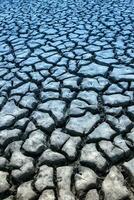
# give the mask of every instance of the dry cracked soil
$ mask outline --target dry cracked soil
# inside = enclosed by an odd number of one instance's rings
[[[4,0],[0,0],[0,200],[134,200],[134,78],[134,0]]]

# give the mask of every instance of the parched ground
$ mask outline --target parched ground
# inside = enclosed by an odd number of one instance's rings
[[[0,0],[0,7],[0,200],[134,200],[134,82],[134,1],[122,0]]]

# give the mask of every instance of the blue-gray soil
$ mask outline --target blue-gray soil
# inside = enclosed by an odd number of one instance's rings
[[[122,0],[12,0],[0,0],[0,7],[0,200],[134,200],[134,83],[134,1]]]

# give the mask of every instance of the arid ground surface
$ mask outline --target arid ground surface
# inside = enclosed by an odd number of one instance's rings
[[[0,0],[0,7],[0,200],[134,200],[134,77],[134,2],[125,0],[29,0]]]

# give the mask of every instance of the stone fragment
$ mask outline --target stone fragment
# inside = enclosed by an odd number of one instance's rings
[[[7,145],[13,141],[13,140],[18,139],[19,139],[19,134],[20,136],[21,132],[19,129],[12,129],[10,130],[6,129],[1,131],[0,132],[0,145],[2,146]]]
[[[9,166],[13,168],[12,173],[11,171],[11,176],[18,182],[22,182],[28,179],[29,179],[30,176],[34,174],[34,170],[33,159],[34,158],[28,157],[24,155],[20,152],[18,151],[14,151],[16,152],[13,152],[11,157]]]
[[[78,172],[75,175],[75,186],[77,193],[79,197],[83,195],[86,190],[87,192],[87,190],[96,186],[97,176],[94,171],[89,168],[81,166],[78,168]]]
[[[134,68],[127,66],[123,66],[119,65],[118,67],[114,68],[111,74],[110,73],[110,78],[111,76],[114,80],[118,81],[119,80],[124,80],[122,81],[126,80],[124,81],[133,80]]]
[[[108,95],[103,95],[104,104],[106,105],[113,106],[123,106],[128,105],[128,104],[130,101],[130,97],[125,95],[119,94],[112,94]]]
[[[59,97],[59,92],[51,91],[47,91],[45,92],[41,92],[41,97],[42,101],[51,100],[60,98]]]
[[[62,151],[65,153],[69,160],[74,160],[76,158],[77,152],[77,148],[81,141],[81,138],[79,137],[70,137],[66,142],[62,148]]]
[[[7,163],[8,165],[8,160],[4,157],[0,156],[0,171],[2,169],[6,169]]]
[[[50,141],[51,145],[54,149],[59,150],[62,148],[65,143],[70,137],[69,135],[63,132],[62,131],[60,128],[59,129],[55,129],[52,133],[51,138],[50,136]]]
[[[83,135],[88,133],[99,120],[100,119],[99,115],[94,115],[89,112],[87,112],[84,116],[80,117],[71,117],[69,121],[66,126],[67,131],[72,135]]]
[[[99,200],[99,196],[96,189],[91,189],[93,190],[89,190],[87,193],[85,200]]]
[[[45,130],[49,132],[53,131],[53,130],[55,126],[54,121],[50,116],[48,113],[46,113],[38,111],[34,111],[32,115],[32,117],[36,122],[38,127],[40,127]]]
[[[71,89],[78,89],[79,88],[78,83],[78,79],[80,78],[76,77],[72,77],[65,79],[63,82],[64,87],[67,87]]]
[[[75,91],[71,91],[69,88],[61,88],[61,91],[62,99],[68,101],[72,100],[75,95]]]
[[[134,104],[133,106],[129,106],[127,111],[129,115],[133,118],[134,116]]]
[[[108,68],[105,66],[94,63],[91,63],[91,64],[83,66],[82,66],[78,72],[79,73],[86,76],[91,76],[91,77],[95,75],[103,75],[107,72]]]
[[[57,54],[53,54],[55,55],[50,55],[50,56],[46,58],[47,62],[54,64],[56,64],[59,60],[61,57],[61,55]]]
[[[129,193],[124,183],[124,179],[122,174],[121,173],[117,168],[118,167],[113,166],[110,170],[109,174],[107,175],[102,184],[102,189],[104,193],[105,199],[106,200],[116,200],[127,199],[129,195]]]
[[[78,98],[83,100],[87,102],[91,105],[95,107],[96,106],[97,108],[98,102],[97,97],[98,99],[98,94],[94,91],[82,91],[80,92],[79,93],[77,97]]]
[[[126,135],[128,140],[130,141],[126,143],[129,144],[129,146],[134,147],[134,128]]]
[[[69,111],[68,111],[70,116],[76,116],[76,117],[81,114],[85,114],[84,113],[89,106],[85,101],[77,99],[76,99],[72,101],[70,105]]]
[[[39,105],[38,108],[39,110],[52,112],[52,113],[54,116],[54,118],[57,124],[63,123],[65,118],[66,103],[64,101],[58,100],[52,100],[48,101],[44,103]]]
[[[114,145],[114,143],[113,145],[111,141],[107,141],[103,140],[100,142],[99,141],[99,145],[102,150],[104,153],[113,163],[118,161],[124,156],[124,152],[122,148],[121,150],[121,148]]]
[[[36,126],[35,125],[31,120],[27,125],[26,130],[25,128],[25,132],[23,136],[25,138],[27,138],[30,132],[31,133],[33,131],[37,130]]]
[[[11,115],[5,115],[4,113],[0,113],[0,129],[3,128],[7,128],[11,126],[15,121],[15,117]]]
[[[59,88],[60,82],[56,81],[58,82],[54,81],[55,80],[51,78],[47,78],[43,83],[42,81],[42,86],[44,89],[45,90],[58,91],[59,91]]]
[[[26,109],[22,109],[17,106],[16,106],[14,101],[11,101],[7,102],[4,106],[1,111],[1,114],[3,114],[7,116],[8,114],[10,116],[11,115],[19,119],[20,118],[24,117],[28,114],[28,110]]]
[[[131,180],[131,182],[134,188],[134,158],[128,161],[129,162],[124,162],[123,165],[124,168],[127,172]]]
[[[39,200],[55,200],[55,198],[54,191],[51,189],[47,190],[44,190],[41,195],[40,194]]]
[[[75,198],[71,190],[71,179],[73,172],[73,167],[68,166],[64,166],[62,167],[58,167],[57,170],[57,181],[59,192],[59,194],[58,199],[61,200],[75,200]]]
[[[109,86],[109,87],[104,94],[111,94],[122,93],[123,89],[116,84],[113,84]]]
[[[23,118],[17,121],[16,122],[14,125],[14,127],[20,129],[20,130],[24,130],[26,127],[29,121],[30,120],[26,117]]]
[[[131,121],[127,116],[123,115],[122,116],[117,118],[113,116],[109,115],[107,117],[108,122],[114,126],[115,128],[121,132],[122,131],[128,131],[130,127],[131,129],[132,126],[132,122]]]
[[[1,171],[0,171],[0,194],[7,192],[10,188],[10,184],[8,183],[7,178],[9,174],[7,172]]]
[[[35,96],[30,95],[27,95],[23,96],[20,102],[18,103],[25,108],[30,109],[32,109],[36,106],[37,102],[37,100],[33,97]]]
[[[45,165],[44,165],[40,167],[38,174],[36,178],[36,180],[34,184],[36,189],[40,192],[43,191],[43,190],[48,188],[51,187],[51,188],[54,187],[53,178],[53,168],[51,167],[49,167]]]
[[[7,147],[5,150],[5,155],[9,157],[9,155],[10,157],[13,152],[18,152],[19,151],[20,153],[20,149],[22,145],[23,141],[22,140],[18,140],[18,141],[11,142]]]
[[[81,141],[81,138],[79,137],[71,137],[70,135],[66,134],[65,133],[60,130],[62,129],[56,129],[52,134],[51,138],[50,139],[51,147],[56,150],[60,150],[65,153],[69,160],[74,160],[77,154],[77,148]]]
[[[37,155],[41,153],[42,153],[42,152],[46,147],[46,138],[45,134],[41,131],[39,130],[35,130],[37,131],[33,131],[30,135],[28,139],[26,139],[26,140],[23,145],[24,146],[22,146],[24,150],[28,153],[35,155]]]
[[[101,91],[107,86],[108,86],[109,83],[108,80],[100,76],[95,77],[97,78],[84,78],[81,84],[82,89],[86,89],[90,90],[93,89],[91,90]]]
[[[26,156],[19,151],[15,151],[14,153],[13,151],[10,161],[10,166],[14,168],[19,168],[26,164],[27,163],[33,162],[33,158]]]
[[[89,133],[88,139],[91,140],[95,140],[95,141],[104,139],[109,140],[116,132],[110,127],[108,123],[104,122],[98,126],[90,135]]]
[[[32,187],[32,181],[27,181],[29,182],[26,182],[20,185],[17,190],[17,196],[16,194],[17,200],[31,200],[35,198],[36,198],[37,194],[35,192]]]
[[[121,135],[119,135],[115,137],[113,141],[113,142],[116,147],[118,147],[123,150],[126,156],[128,156],[130,153],[130,149],[127,144],[128,141],[124,139],[123,138]]]
[[[27,66],[32,65],[40,61],[41,60],[37,57],[32,56],[28,58],[22,63],[22,66],[27,65]]]
[[[20,84],[22,85],[18,87],[12,90],[11,89],[11,94],[14,95],[24,95],[29,92],[34,92],[38,90],[38,88],[36,84],[35,83],[27,82],[28,83]],[[26,73],[22,73],[17,75],[21,77],[19,78],[24,80],[24,82],[29,80],[29,77],[27,77]]]
[[[32,162],[28,162],[26,163],[21,167],[19,168],[21,169],[16,169],[12,170],[11,176],[12,176],[14,180],[18,182],[22,182],[27,180],[32,176],[33,176],[35,169],[34,171],[34,166]]]
[[[89,144],[87,144],[83,147],[81,151],[81,155],[80,160],[81,164],[86,164],[86,166],[88,166],[94,169],[95,170],[103,171],[106,167],[107,163],[105,159],[101,154],[96,148],[96,145],[93,143]]]
[[[122,107],[121,106],[119,107],[114,107],[104,106],[105,113],[108,115],[111,115],[116,117],[117,116],[121,115],[122,111]]]
[[[44,80],[43,76],[37,71],[35,72],[30,72],[30,74],[32,78],[32,80],[36,82],[36,83],[40,82]],[[33,100],[34,100],[34,99],[33,98]]]
[[[65,164],[66,160],[66,158],[61,153],[55,152],[50,149],[47,149],[47,150],[43,152],[39,159],[39,165],[45,164],[50,165],[56,166],[57,165]]]

